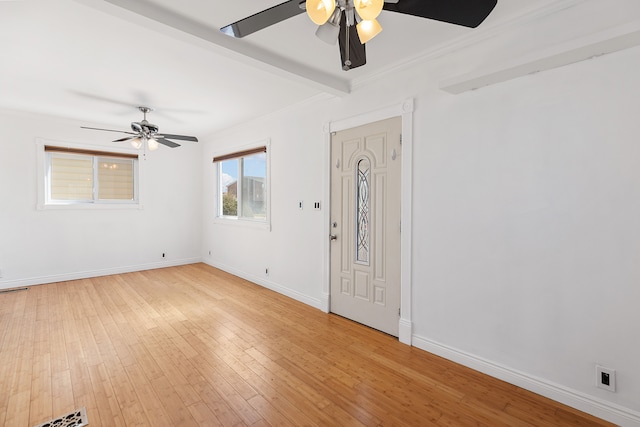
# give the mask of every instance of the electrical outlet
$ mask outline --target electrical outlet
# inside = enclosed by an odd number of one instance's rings
[[[314,208],[315,210],[319,210],[321,209],[321,205],[320,201],[316,201],[315,203],[314,201]]]
[[[211,250],[209,250],[208,253],[209,256],[211,256]]]
[[[299,201],[298,204],[298,208],[301,210],[303,210],[303,201]]]
[[[612,392],[616,392],[616,372],[615,370],[598,365],[596,365],[596,387]]]
[[[162,258],[165,258],[166,254],[164,253],[162,253]]]
[[[267,268],[269,267],[265,268],[265,276],[268,277],[269,275],[269,268]]]

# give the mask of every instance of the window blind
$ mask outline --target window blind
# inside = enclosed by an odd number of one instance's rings
[[[131,159],[123,159],[100,157],[97,160],[98,176],[98,200],[134,200],[134,185],[133,178],[134,176],[133,163]]]
[[[118,158],[137,159],[140,157],[136,154],[123,153],[102,151],[98,150],[79,149],[73,148],[54,146],[50,146],[46,145],[45,148],[45,152],[54,152],[76,154],[83,154],[91,156],[105,156]]]
[[[81,201],[89,201],[93,199],[93,161],[91,157],[85,158],[78,158],[58,157],[52,156],[51,161],[51,179],[50,196],[52,200]]]
[[[93,202],[103,200],[110,201],[132,201],[136,200],[135,187],[136,163],[139,157],[135,154],[117,153],[94,150],[76,149],[52,146],[44,146],[49,158],[50,172],[49,197],[51,201]]]
[[[213,160],[214,163],[232,159],[239,158],[259,153],[266,153],[268,147],[264,146],[260,146],[262,147],[258,147],[246,150],[236,152],[218,156],[214,157]]]

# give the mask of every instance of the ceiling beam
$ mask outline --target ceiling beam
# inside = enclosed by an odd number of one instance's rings
[[[216,53],[282,77],[294,80],[323,92],[338,96],[343,96],[350,93],[350,86],[349,82],[300,63],[285,58],[224,34],[219,29],[202,24],[148,1],[138,0],[74,0],[79,3],[102,11],[177,39],[203,47]]]
[[[475,70],[473,72],[445,79],[439,83],[440,89],[453,94],[457,94],[506,81],[531,74],[556,68],[586,60],[640,45],[640,21],[635,21],[628,24],[583,37],[517,58],[504,63],[493,64],[492,67]]]

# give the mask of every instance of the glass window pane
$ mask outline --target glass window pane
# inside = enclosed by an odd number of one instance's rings
[[[241,213],[243,218],[262,220],[266,220],[266,153],[259,153],[241,158],[243,175],[242,180],[242,187],[241,191],[242,195]]]
[[[93,200],[93,162],[92,158],[73,158],[65,156],[61,156],[51,155],[50,174],[51,183],[50,188],[50,196],[52,200],[77,201],[89,201]]]
[[[134,200],[135,196],[134,191],[134,168],[132,159],[127,159],[100,157],[97,164],[98,170],[98,198],[101,200]]]
[[[216,161],[219,169],[219,186],[218,215],[222,217],[230,217],[267,222],[267,154],[263,147],[259,150],[248,150],[231,159]]]
[[[222,216],[237,216],[238,212],[237,210],[238,206],[237,200],[238,192],[238,165],[239,161],[235,159],[220,162],[221,177],[220,175],[220,182],[222,198],[221,203]]]

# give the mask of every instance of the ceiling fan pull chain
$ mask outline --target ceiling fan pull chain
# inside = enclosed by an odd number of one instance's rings
[[[348,25],[347,26],[345,33],[345,41],[346,39],[345,49],[346,59],[343,66],[343,70],[345,71],[349,70],[352,63],[351,64],[350,57],[350,41],[349,36],[350,38],[350,33]]]

